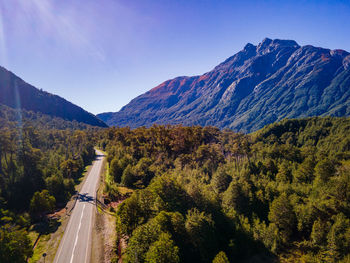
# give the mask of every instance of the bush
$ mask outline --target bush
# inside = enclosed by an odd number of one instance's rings
[[[135,174],[134,173],[133,167],[130,165],[128,165],[123,172],[122,179],[121,177],[121,182],[124,186],[128,187],[132,187],[135,182],[136,178]]]
[[[35,217],[43,213],[50,212],[54,211],[56,201],[54,197],[49,194],[48,190],[43,190],[40,192],[35,192],[33,197],[31,200],[30,205],[30,209],[31,215]]]
[[[229,261],[225,253],[226,252],[220,251],[213,260],[212,262],[215,263],[229,263]]]

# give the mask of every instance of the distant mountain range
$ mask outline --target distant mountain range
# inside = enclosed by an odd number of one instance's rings
[[[257,130],[267,124],[286,118],[295,118],[311,116],[350,116],[350,54],[343,50],[332,50],[311,46],[299,46],[294,40],[273,40],[266,38],[256,46],[249,43],[242,50],[219,65],[212,70],[200,76],[186,77],[179,77],[165,82],[134,99],[117,113],[103,113],[96,116],[110,125],[135,127],[156,124],[210,125],[222,128],[228,128],[238,131],[249,132]]]
[[[0,104],[2,104],[12,108],[23,109],[29,111],[37,112],[54,117],[58,117],[70,121],[76,121],[94,126],[107,127],[105,123],[92,114],[86,111],[80,107],[60,97],[38,89],[27,83],[11,72],[0,66]]]

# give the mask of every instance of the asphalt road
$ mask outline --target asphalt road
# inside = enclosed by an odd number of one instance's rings
[[[103,159],[104,157],[102,152],[96,150],[97,158],[94,162],[85,182],[81,189],[75,206],[72,212],[67,226],[61,241],[53,263],[77,263],[83,262],[85,263],[90,262],[91,248],[91,235],[93,224],[95,209],[95,197],[102,166]]]

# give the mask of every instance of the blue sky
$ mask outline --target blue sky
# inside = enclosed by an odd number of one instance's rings
[[[182,75],[196,75],[209,71],[216,65],[243,48],[246,43],[258,44],[264,37],[296,40],[301,45],[309,44],[334,49],[338,48],[350,51],[350,0],[288,1],[274,1],[270,0],[256,1],[192,0],[10,0],[0,0],[0,64],[36,87],[61,96],[95,114],[108,111],[117,111],[132,99],[168,79]]]

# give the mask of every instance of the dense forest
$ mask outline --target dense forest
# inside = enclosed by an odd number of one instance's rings
[[[14,110],[5,106],[0,106],[0,262],[25,262],[27,257],[32,255],[32,245],[28,235],[28,229],[32,224],[45,219],[46,215],[59,207],[64,207],[65,204],[75,192],[75,185],[85,166],[95,158],[94,143],[94,135],[97,130],[85,124],[71,122],[58,118],[54,118],[38,113]]]
[[[120,186],[131,188],[134,192],[120,204],[116,211],[117,241],[118,251],[124,262],[269,262],[273,261],[292,262],[349,262],[350,255],[350,119],[329,117],[286,120],[266,127],[252,134],[243,134],[211,127],[153,126],[149,128],[118,128],[98,129],[82,124],[27,111],[18,111],[5,107],[0,108],[0,262],[24,262],[32,253],[32,245],[28,236],[29,227],[44,218],[57,208],[63,207],[74,193],[74,187],[85,166],[94,159],[94,145],[106,151],[109,175],[112,180],[106,183],[105,190],[110,200],[119,201],[125,198],[120,190]]]
[[[274,261],[293,262],[349,262],[350,255],[350,118],[314,118],[287,120],[266,127],[252,134],[247,135],[210,127],[155,126],[148,128],[109,128],[100,132],[98,145],[108,153],[109,172],[115,181],[106,186],[110,198],[119,199],[118,185],[134,189],[132,195],[119,205],[116,214],[118,239],[117,243],[122,252],[123,262],[243,262],[251,261],[266,262]]]

